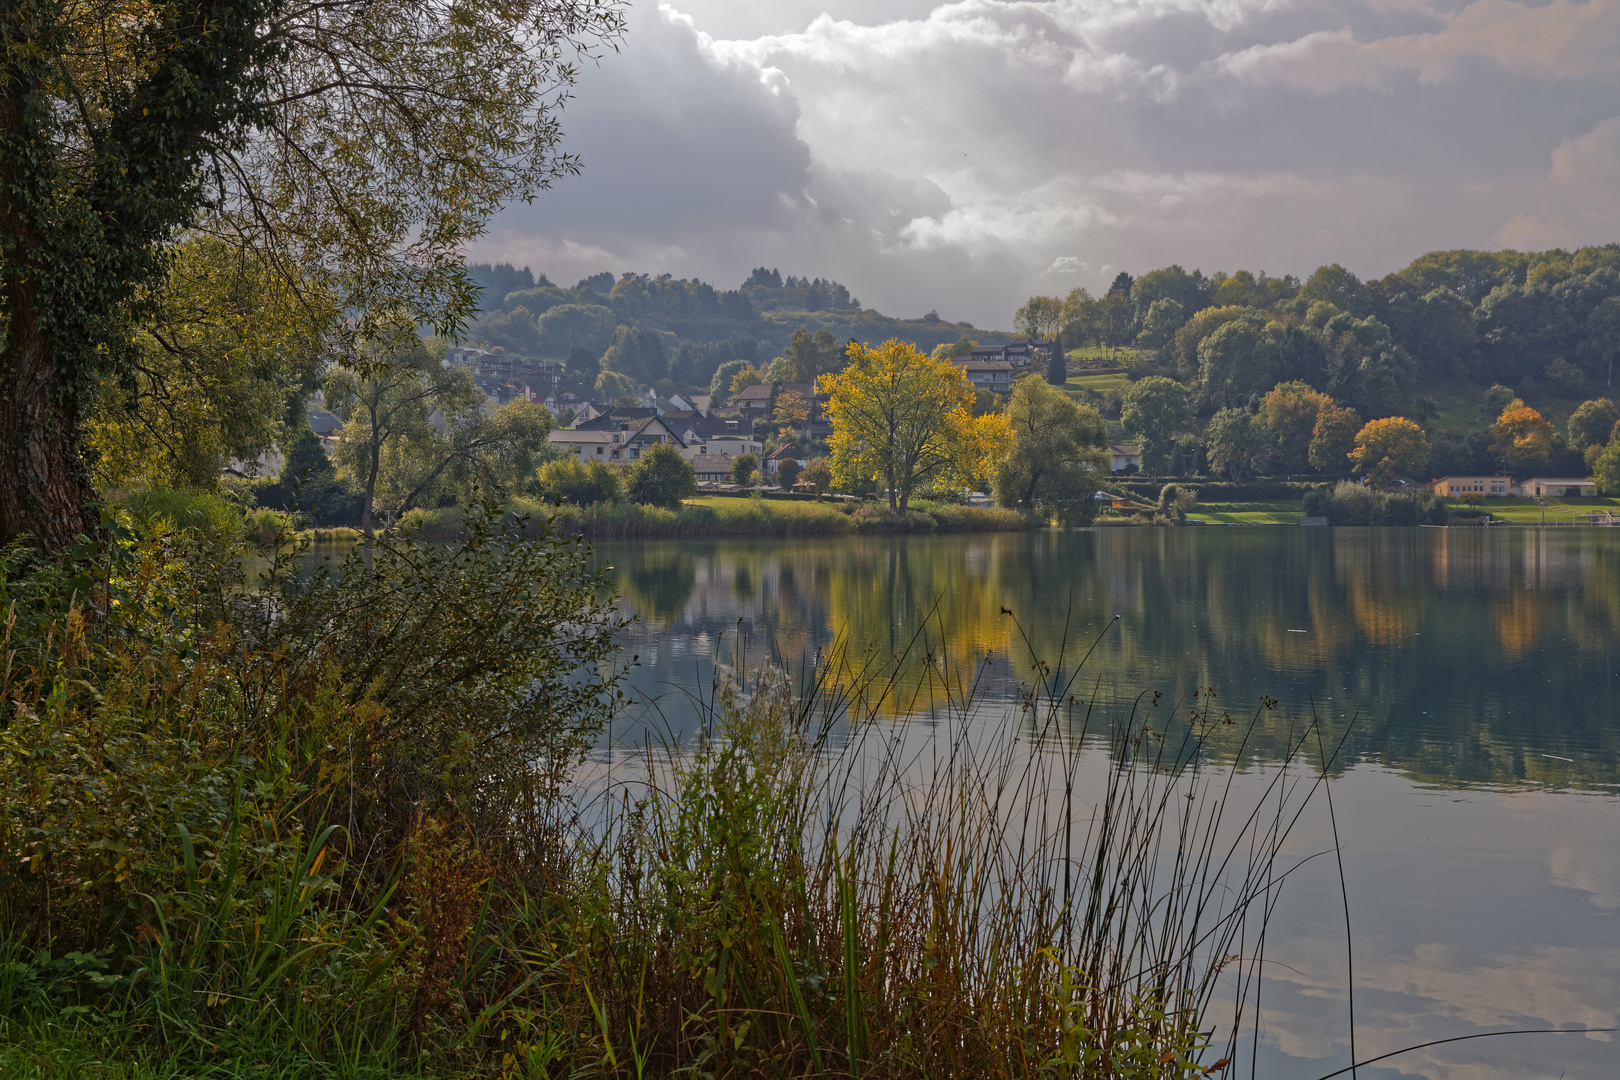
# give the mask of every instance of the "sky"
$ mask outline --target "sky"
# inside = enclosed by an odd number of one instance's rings
[[[669,273],[735,289],[755,266],[843,282],[865,305],[898,317],[940,316],[1004,329],[1027,296],[1104,289],[1116,273],[1166,266],[1304,276],[1334,261],[1365,277],[1379,277],[1436,248],[1568,248],[1620,240],[1620,0],[972,0],[941,5],[920,0],[634,0],[622,46],[584,69],[562,117],[565,148],[581,155],[585,171],[498,215],[469,257],[527,265],[565,285],[598,271]]]

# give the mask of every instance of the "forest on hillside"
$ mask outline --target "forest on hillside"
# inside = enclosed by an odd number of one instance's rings
[[[601,358],[618,339],[631,338],[636,370],[623,372],[643,383],[706,387],[721,364],[739,360],[763,369],[787,350],[795,329],[830,332],[837,340],[883,341],[894,337],[926,350],[970,335],[987,343],[1009,341],[1010,335],[945,320],[933,312],[918,319],[895,319],[863,306],[843,285],[829,280],[783,276],[777,269],[757,268],[736,290],[722,290],[698,280],[627,272],[617,278],[605,272],[582,279],[572,289],[554,283],[542,273],[537,279],[530,268],[503,264],[469,264],[468,273],[482,289],[481,310],[464,334],[464,342],[520,355],[562,360],[579,348]]]
[[[1576,249],[1539,252],[1457,250],[1428,253],[1394,274],[1364,281],[1338,264],[1323,266],[1303,281],[1242,271],[1206,275],[1174,265],[1135,276],[1122,272],[1100,298],[1078,288],[1065,297],[1032,297],[1014,319],[1020,332],[1060,337],[1067,349],[1089,344],[1135,346],[1127,362],[1133,386],[1155,375],[1184,389],[1194,418],[1160,441],[1174,441],[1188,462],[1213,449],[1214,427],[1241,427],[1239,411],[1261,416],[1265,397],[1281,384],[1299,384],[1365,420],[1403,415],[1427,427],[1431,473],[1481,473],[1506,467],[1492,425],[1515,401],[1536,407],[1548,420],[1563,423],[1588,399],[1612,397],[1613,363],[1620,349],[1620,243]],[[1574,434],[1554,432],[1541,465],[1576,470],[1586,465]],[[1228,456],[1237,472],[1267,471],[1266,448],[1257,442]],[[1130,410],[1117,398],[1108,404],[1130,424]]]

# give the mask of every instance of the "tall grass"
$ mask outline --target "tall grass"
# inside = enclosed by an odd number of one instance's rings
[[[1002,725],[984,725],[974,662],[942,656],[926,630],[899,656],[861,664],[837,648],[796,674],[778,666],[721,680],[696,705],[705,724],[696,745],[645,746],[630,775],[579,773],[571,800],[551,794],[555,753],[538,737],[586,669],[533,665],[524,630],[559,602],[546,642],[598,663],[603,641],[566,644],[594,616],[585,553],[567,540],[538,545],[484,520],[485,538],[460,550],[380,540],[371,563],[350,559],[336,584],[289,580],[282,591],[242,594],[167,534],[137,542],[110,564],[88,607],[76,578],[47,591],[6,562],[0,749],[0,1063],[17,1075],[53,1075],[29,1047],[54,1041],[71,1060],[132,1063],[129,1075],[622,1077],[761,1076],[1188,1078],[1220,1070],[1255,1003],[1258,966],[1289,829],[1321,779],[1297,754],[1319,733],[1307,723],[1259,801],[1233,806],[1230,771],[1210,767],[1204,744],[1218,717],[1202,698],[1178,723],[1154,694],[1113,716],[1076,700],[1085,658],[1045,657]],[[889,723],[896,694],[930,709],[933,725]],[[594,703],[613,680],[582,687]]]
[[[1280,848],[1319,779],[1299,757],[1316,731],[1305,724],[1261,801],[1241,809],[1229,805],[1231,771],[1207,769],[1203,744],[1217,718],[1197,712],[1175,737],[1155,695],[1144,696],[1135,712],[1092,729],[1095,711],[1070,702],[1075,671],[1053,671],[1014,708],[1021,722],[989,727],[972,722],[973,693],[946,663],[923,657],[937,684],[917,696],[945,702],[931,736],[878,720],[884,697],[901,685],[893,670],[852,672],[842,660],[820,664],[796,685],[781,671],[764,671],[749,694],[727,681],[701,704],[706,731],[698,747],[646,749],[637,779],[609,788],[595,829],[579,834],[573,924],[611,928],[573,953],[556,977],[591,1004],[586,1024],[606,1060],[637,1063],[637,1075],[669,1075],[689,1069],[737,1074],[913,1076],[1195,1077],[1225,1066],[1236,1056],[1236,1037],[1253,1008],[1266,921],[1282,876]]]

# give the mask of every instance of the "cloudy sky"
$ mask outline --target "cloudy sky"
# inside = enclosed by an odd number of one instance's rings
[[[516,261],[568,284],[598,270],[666,272],[734,288],[756,264],[842,281],[869,306],[910,318],[936,307],[943,316],[1001,328],[1027,295],[1103,286],[1121,268],[1137,273],[1163,265],[1304,275],[1327,261],[1378,277],[1435,248],[1574,246],[1620,240],[1620,0],[971,0],[943,5],[920,0],[636,0],[623,49],[586,71],[563,117],[568,146],[584,158],[584,174],[500,215],[472,257]]]

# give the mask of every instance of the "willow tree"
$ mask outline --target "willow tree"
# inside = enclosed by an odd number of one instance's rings
[[[560,148],[560,113],[582,60],[623,32],[623,0],[462,0],[454,4],[373,0],[10,0],[0,7],[0,542],[25,533],[38,550],[56,551],[93,529],[91,471],[82,436],[87,407],[106,380],[130,381],[138,360],[134,331],[165,282],[177,244],[204,235],[248,253],[292,295],[308,296],[313,310],[345,313],[324,323],[322,351],[340,364],[383,323],[402,318],[452,330],[473,308],[477,294],[459,255],[503,203],[532,196],[580,163]]]

